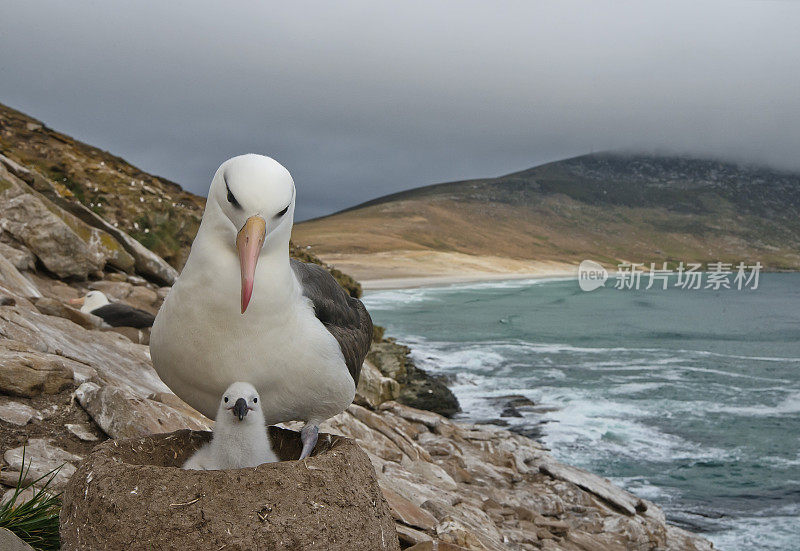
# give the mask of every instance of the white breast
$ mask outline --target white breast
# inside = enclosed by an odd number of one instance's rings
[[[241,381],[252,383],[260,394],[266,422],[270,424],[292,420],[320,422],[342,411],[352,402],[356,390],[337,341],[316,318],[311,304],[302,296],[300,286],[286,260],[284,268],[265,262],[260,263],[251,304],[243,316],[239,311],[238,259],[232,253],[230,258],[215,258],[215,270],[190,270],[189,263],[169,294],[156,319],[151,336],[151,354],[155,368],[162,379],[179,397],[208,417],[215,416],[219,397],[232,382]]]

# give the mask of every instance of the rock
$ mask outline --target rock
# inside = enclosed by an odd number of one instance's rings
[[[42,297],[34,300],[35,306],[42,314],[64,318],[86,329],[97,329],[103,326],[103,320],[95,315],[82,312],[65,304],[58,300],[46,297]]]
[[[441,540],[445,542],[469,549],[483,549],[494,550],[503,549],[501,542],[494,543],[485,541],[474,532],[467,527],[463,522],[454,518],[448,518],[436,527],[437,537]],[[493,525],[489,520],[489,524]]]
[[[149,344],[150,332],[150,328],[139,329],[132,327],[127,327],[122,326],[107,328],[105,330],[119,334],[123,336],[133,343],[143,344],[145,345]]]
[[[50,485],[54,489],[60,489],[70,478],[77,468],[71,463],[80,461],[82,457],[68,452],[51,444],[46,439],[29,439],[26,445],[6,451],[3,457],[15,482],[21,472],[27,471],[23,482],[32,482],[45,476],[49,473],[58,469]],[[23,467],[23,449],[24,453],[25,464]],[[50,477],[41,480],[42,484]]]
[[[386,402],[380,406],[380,411],[388,411],[400,417],[409,421],[423,424],[432,431],[439,433],[443,425],[452,426],[451,422],[443,416],[430,411],[423,410],[404,405],[397,402]]]
[[[127,282],[133,284],[133,285],[142,286],[147,284],[147,280],[141,277],[134,275],[129,275],[125,278]]]
[[[54,355],[40,353],[21,344],[0,340],[0,392],[17,396],[30,397],[45,394],[55,394],[73,385],[73,371],[70,366],[73,362]]]
[[[171,285],[177,280],[178,272],[164,260],[126,233],[110,224],[105,220],[81,204],[69,202],[67,206],[73,214],[89,225],[105,231],[118,241],[133,258],[135,272],[160,284]]]
[[[539,519],[538,518],[535,524],[540,527],[547,529],[551,533],[559,535],[563,535],[567,533],[570,527],[568,523],[567,523],[562,520],[552,519],[548,519],[543,517]]]
[[[548,456],[539,466],[540,471],[557,479],[569,482],[590,492],[607,501],[629,515],[635,515],[639,498],[628,492],[616,486],[606,479],[584,470],[557,462]]]
[[[157,292],[145,286],[137,286],[132,287],[130,292],[126,298],[126,302],[135,307],[156,313],[158,311],[154,307],[158,300]]]
[[[53,279],[44,272],[30,272],[25,276],[35,284],[43,296],[56,299],[64,303],[68,303],[70,299],[78,298],[80,292],[75,288],[59,280]]]
[[[38,493],[43,491],[36,487],[29,487],[17,494],[15,500],[14,497],[16,491],[15,486],[5,492],[0,500],[0,506],[14,499],[14,507],[18,506],[28,502]],[[1,545],[0,549],[6,550]],[[2,542],[2,538],[0,536],[0,542]]]
[[[100,438],[94,434],[89,426],[81,424],[74,424],[68,423],[64,425],[66,429],[80,440],[90,442],[98,441]]]
[[[421,543],[432,542],[433,538],[424,532],[411,528],[402,524],[396,524],[396,533],[401,543],[405,546],[414,546]]]
[[[5,257],[7,259],[20,271],[31,271],[35,269],[36,256],[22,244],[16,244],[13,246],[0,241],[0,255]]]
[[[437,521],[442,520],[448,516],[452,515],[454,511],[453,507],[448,503],[441,499],[430,499],[421,504],[422,509],[431,513]]]
[[[124,280],[118,281],[111,279],[106,279],[90,283],[88,287],[91,290],[97,290],[101,291],[113,301],[124,301],[130,294],[134,286]]]
[[[353,404],[346,410],[363,423],[379,432],[391,440],[407,456],[412,459],[416,459],[422,457],[429,460],[430,456],[426,451],[415,443],[409,438],[392,426],[382,417],[360,406]]]
[[[409,471],[419,476],[428,483],[436,487],[454,491],[458,489],[458,485],[448,473],[441,467],[429,460],[410,461],[404,462],[403,466]]]
[[[500,415],[502,417],[522,417],[522,414],[513,406],[510,405],[505,407],[502,411]]]
[[[405,551],[468,551],[464,548],[438,540],[433,540],[420,543],[406,549]]]
[[[0,288],[4,288],[13,293],[27,298],[34,297],[40,297],[41,294],[35,285],[22,275],[13,263],[0,253]]]
[[[32,419],[38,416],[38,412],[34,409],[27,405],[16,401],[0,398],[0,419],[6,422],[20,426],[24,426]]]
[[[535,407],[535,403],[526,396],[519,394],[510,394],[512,395],[507,395],[492,397],[487,400],[497,406],[518,408]]]
[[[388,377],[384,377],[378,369],[372,365],[369,361],[365,361],[362,367],[357,389],[357,394],[356,403],[373,408],[387,401],[396,399],[400,393],[400,384],[395,380]]]
[[[120,335],[111,332],[87,331],[64,319],[21,310],[17,308],[0,308],[0,365],[4,365],[2,359],[9,349],[17,350],[21,347],[31,353],[43,354],[49,358],[51,354],[60,357],[75,373],[75,381],[79,384],[92,377],[100,377],[103,382],[125,387],[143,397],[155,392],[166,392],[170,390],[160,380],[152,367],[148,347],[132,343]]]
[[[209,421],[196,412],[189,414],[185,411],[179,411],[163,403],[138,396],[125,388],[112,385],[100,386],[93,382],[84,382],[75,392],[75,396],[81,405],[106,434],[115,439],[138,437],[188,428],[199,430],[207,430],[211,427]]]
[[[435,517],[429,513],[390,489],[384,488],[382,492],[391,510],[393,518],[409,526],[429,531],[435,529],[437,522]]]
[[[132,267],[133,258],[108,234],[89,226],[71,214],[59,208],[24,182],[11,174],[0,164],[0,204],[3,210],[3,217],[0,221],[0,228],[25,245],[44,265],[49,271],[60,277],[75,277],[83,280],[91,273],[102,269],[106,263],[124,269]]]
[[[34,551],[32,547],[6,528],[0,527],[0,548],[4,551]]]
[[[417,408],[435,412],[447,416],[451,416],[460,411],[458,400],[442,380],[415,366],[409,355],[411,351],[408,347],[398,344],[391,338],[384,341],[373,344],[367,358],[383,375],[397,380],[401,387],[397,402]]]
[[[196,471],[177,469],[211,434],[186,431],[98,445],[78,470],[64,492],[60,531],[63,550],[92,549],[127,549],[133,540],[141,548],[205,549],[315,549],[348,550],[357,549],[400,550],[391,514],[375,479],[375,475],[367,456],[349,439],[322,434],[314,454],[303,462],[289,460],[300,455],[299,433],[273,427],[270,431],[277,454],[285,461],[245,469],[222,471]]]
[[[15,505],[17,505],[25,503],[34,497],[38,489],[30,487],[18,493],[17,494],[15,488],[11,488],[3,493],[2,499],[0,499],[0,507],[14,499],[14,495],[16,494]],[[0,536],[0,542],[3,540]]]

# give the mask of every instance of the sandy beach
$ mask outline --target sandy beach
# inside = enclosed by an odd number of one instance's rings
[[[553,261],[529,261],[496,256],[469,255],[460,253],[416,250],[365,254],[321,254],[320,259],[359,280],[365,290],[371,290],[444,285],[462,283],[516,279],[531,279],[576,276],[577,264]]]

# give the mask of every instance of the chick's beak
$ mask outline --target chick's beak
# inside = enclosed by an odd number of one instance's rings
[[[241,276],[241,313],[244,314],[251,298],[253,289],[255,272],[260,252],[265,239],[266,229],[266,222],[262,217],[258,216],[249,217],[237,235],[236,244],[240,260]]]
[[[232,409],[234,414],[241,422],[248,412],[248,408],[246,400],[244,398],[240,398],[236,400],[236,401]]]

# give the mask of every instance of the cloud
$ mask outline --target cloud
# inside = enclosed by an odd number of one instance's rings
[[[300,219],[323,214],[390,192],[441,181],[498,175],[559,158],[605,149],[669,150],[763,162],[783,168],[800,169],[800,74],[794,61],[800,45],[796,26],[800,5],[786,2],[717,3],[408,1],[400,3],[352,2],[247,3],[243,2],[32,2],[5,8],[5,20],[14,22],[0,30],[0,100],[79,138],[120,155],[144,169],[175,180],[196,193],[204,193],[216,167],[226,158],[246,151],[270,154],[288,167],[297,181]]]

